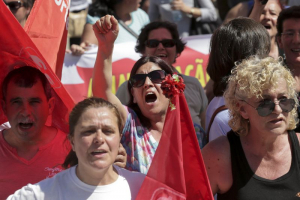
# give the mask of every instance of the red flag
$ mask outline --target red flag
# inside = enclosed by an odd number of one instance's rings
[[[24,29],[45,59],[51,68],[56,74],[60,80],[61,76],[63,63],[67,40],[67,30],[66,25],[67,17],[69,9],[69,4],[70,0],[36,0],[30,14],[26,22]]]
[[[182,200],[186,199],[191,200],[213,200],[213,198],[206,171],[192,122],[184,95],[182,94],[173,97],[172,101],[177,109],[174,110],[168,109],[162,135],[157,149],[149,170],[137,197],[137,200],[142,200],[147,199],[151,200],[162,199]]]
[[[25,66],[25,65],[35,67],[44,73],[52,87],[55,92],[56,93],[52,95],[56,98],[56,104],[54,110],[52,114],[52,122],[53,126],[58,128],[65,132],[68,132],[68,126],[67,122],[69,112],[71,111],[74,106],[74,102],[63,86],[58,78],[51,69],[48,64],[32,41],[24,30],[6,6],[3,1],[0,1],[0,17],[1,15],[0,26],[2,31],[0,33],[0,66],[1,70],[0,77],[0,82],[1,84],[7,73],[16,67]],[[6,122],[7,120],[1,108],[0,109],[0,124]],[[0,95],[2,98],[2,91]]]

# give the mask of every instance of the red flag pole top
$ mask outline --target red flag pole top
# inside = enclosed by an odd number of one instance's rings
[[[51,86],[54,91],[53,94],[56,100],[56,104],[54,110],[52,114],[52,125],[57,128],[58,128],[67,133],[68,131],[68,126],[67,121],[68,115],[74,106],[74,102],[63,86],[59,79],[52,70],[49,65],[33,42],[31,40],[27,34],[6,6],[3,1],[0,1],[0,14],[1,18],[0,23],[1,30],[0,35],[0,66],[1,70],[0,79],[1,86],[4,79],[8,72],[16,68],[24,66],[31,66],[36,68],[40,70],[45,75]],[[2,107],[0,110],[0,124],[1,124],[7,121],[6,117],[3,112]],[[2,90],[0,95],[2,98]],[[47,47],[51,49],[51,46]],[[46,29],[45,27],[42,28]]]
[[[211,190],[208,178],[196,136],[192,121],[183,92],[185,86],[184,86],[182,78],[176,74],[166,76],[166,78],[161,85],[165,95],[170,99],[170,105],[168,109],[160,143],[157,149],[149,170],[137,197],[137,200],[147,199],[152,200],[163,198],[164,199],[182,200],[186,199],[191,200],[213,200],[213,196]]]

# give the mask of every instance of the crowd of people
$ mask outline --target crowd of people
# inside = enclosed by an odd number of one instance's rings
[[[167,1],[161,0],[95,0],[91,1],[74,1],[72,12],[76,13],[81,12],[86,13],[86,23],[82,31],[81,42],[70,46],[72,54],[80,56],[92,44],[98,46],[97,58],[94,66],[92,87],[93,97],[85,99],[76,104],[69,116],[69,132],[65,133],[61,130],[50,125],[50,117],[57,103],[52,89],[45,75],[37,67],[25,65],[14,69],[7,74],[1,84],[1,107],[9,123],[1,125],[0,146],[0,199],[135,199],[150,167],[161,139],[170,99],[165,95],[161,86],[167,76],[177,74],[184,80],[185,86],[184,94],[194,127],[191,132],[197,136],[213,196],[218,200],[275,199],[296,199],[300,197],[300,131],[299,119],[300,69],[300,3],[295,1],[271,0],[242,1],[180,0]],[[190,35],[193,19],[198,23],[215,25],[220,19],[224,22],[212,32],[207,70],[210,80],[204,89],[196,78],[180,74],[173,65],[184,50],[185,44],[183,37]],[[135,52],[142,54],[132,67],[129,79],[120,86],[116,94],[112,93],[112,57],[115,44],[126,41],[136,41]],[[34,4],[34,0],[3,0],[23,28]]]

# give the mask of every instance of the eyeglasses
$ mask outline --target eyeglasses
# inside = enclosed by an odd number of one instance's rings
[[[144,85],[147,76],[148,77],[149,77],[153,84],[154,83],[161,83],[163,79],[164,80],[166,76],[166,72],[163,70],[156,70],[146,74],[136,74],[131,77],[129,81],[132,87],[140,87]]]
[[[146,46],[150,48],[154,48],[158,47],[159,43],[161,43],[165,48],[169,48],[174,47],[176,43],[175,40],[171,39],[164,39],[160,41],[155,39],[149,39],[151,40],[147,40],[145,43]]]
[[[281,108],[283,112],[291,112],[295,105],[295,100],[293,99],[286,99],[286,98],[278,101],[278,103],[272,102],[274,101],[266,100],[259,104],[257,108],[256,108],[250,104],[246,101],[244,100],[240,100],[246,103],[257,110],[258,114],[263,117],[265,117],[269,115],[274,111],[275,107],[275,105],[279,105]]]
[[[6,3],[4,0],[4,3],[8,6],[11,11],[15,11],[19,9],[19,8],[24,6],[21,1],[14,1]]]
[[[294,38],[295,35],[300,35],[300,31],[296,32],[292,31],[288,31],[288,32],[281,33],[281,35],[288,39],[290,39]]]

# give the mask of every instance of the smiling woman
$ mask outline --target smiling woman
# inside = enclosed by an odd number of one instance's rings
[[[120,113],[124,127],[121,142],[125,149],[127,154],[127,161],[126,168],[130,170],[138,171],[146,174],[149,168],[160,140],[167,110],[169,101],[162,92],[161,83],[165,78],[167,74],[173,74],[174,68],[158,57],[143,57],[136,62],[131,71],[128,87],[128,91],[130,91],[130,103],[124,107],[117,97],[111,92],[112,66],[111,57],[112,59],[113,44],[118,35],[119,28],[117,20],[113,16],[107,15],[99,20],[94,26],[94,31],[98,41],[99,49],[94,69],[93,80],[93,95],[106,99],[117,107]]]
[[[115,199],[135,199],[141,185],[144,179],[144,175],[136,172],[131,172],[113,165],[118,153],[120,142],[122,126],[120,114],[114,105],[100,98],[89,98],[78,103],[73,109],[69,117],[69,125],[70,127],[69,138],[72,145],[72,149],[64,162],[64,166],[70,168],[58,174],[52,178],[40,182],[34,185],[29,184],[14,194],[7,199],[70,199],[104,199],[108,200]]]

